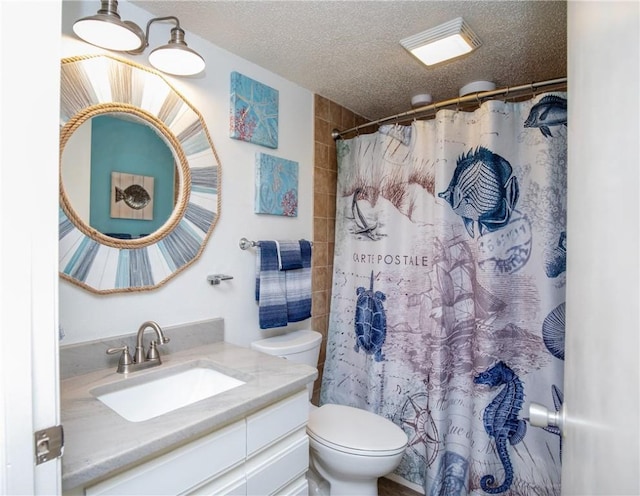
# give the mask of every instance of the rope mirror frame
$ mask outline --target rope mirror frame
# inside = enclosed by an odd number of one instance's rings
[[[106,55],[89,55],[61,59],[60,156],[59,266],[60,277],[93,293],[102,294],[147,291],[160,287],[194,262],[202,253],[219,218],[221,202],[220,192],[221,165],[201,114],[156,71],[129,61]],[[110,113],[127,114],[145,122],[161,136],[173,153],[179,181],[178,194],[172,214],[158,230],[143,238],[126,240],[106,236],[90,226],[77,215],[66,193],[62,179],[62,157],[66,143],[77,128],[92,117]]]

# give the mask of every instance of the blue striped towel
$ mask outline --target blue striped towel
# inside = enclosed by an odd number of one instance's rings
[[[311,318],[311,312],[312,303],[311,294],[311,258],[312,256],[311,243],[305,240],[299,240],[299,249],[301,257],[301,263],[302,267],[300,269],[288,270],[284,272],[285,276],[286,295],[287,317],[289,322],[296,322]]]
[[[288,315],[287,306],[285,272],[280,272],[278,264],[277,247],[275,241],[259,241],[256,260],[256,279],[255,294],[259,307],[259,324],[261,329],[266,329],[286,326],[288,322]]]
[[[299,241],[296,240],[276,241],[278,252],[278,261],[280,270],[291,270],[303,268],[301,250]]]

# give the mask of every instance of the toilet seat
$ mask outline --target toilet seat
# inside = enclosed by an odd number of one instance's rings
[[[407,443],[407,437],[402,429],[386,418],[364,410],[343,405],[326,404],[310,413],[307,429],[308,435],[319,443],[335,450],[351,454],[365,456],[392,456],[405,450]]]

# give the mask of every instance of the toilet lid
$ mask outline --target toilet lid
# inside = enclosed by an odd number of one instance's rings
[[[404,450],[408,441],[407,436],[402,429],[386,418],[364,410],[342,405],[326,404],[310,413],[307,429],[308,435],[321,443],[345,452],[367,452],[371,456],[392,454]]]

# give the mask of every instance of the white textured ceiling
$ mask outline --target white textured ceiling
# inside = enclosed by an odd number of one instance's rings
[[[352,1],[343,0],[253,1],[159,1],[135,0],[131,2],[158,16],[173,15],[179,18],[181,26],[218,46],[277,74],[372,120],[409,110],[412,95],[431,92],[434,101],[456,98],[460,87],[475,80],[492,80],[498,88],[523,84],[566,76],[566,2],[537,0],[487,1],[406,1],[402,0]],[[428,69],[411,56],[398,42],[404,38],[453,19],[462,16],[482,41],[482,46],[470,55]]]

